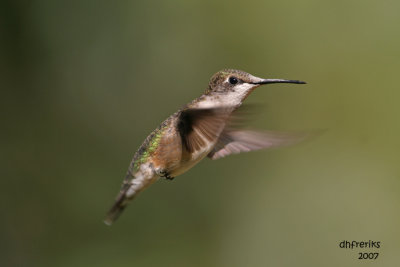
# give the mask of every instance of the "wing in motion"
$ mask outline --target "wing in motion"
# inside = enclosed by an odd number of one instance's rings
[[[178,124],[178,130],[182,139],[182,142],[187,151],[191,153],[205,146],[208,142],[212,142],[218,139],[226,124],[230,116],[232,108],[227,108],[217,108],[197,109],[193,108],[184,110],[181,112]]]
[[[285,132],[263,131],[227,129],[222,132],[217,144],[214,149],[214,150],[209,153],[208,157],[214,160],[233,154],[235,154],[263,149],[280,147],[295,144],[304,140],[310,136],[310,133],[291,133]]]

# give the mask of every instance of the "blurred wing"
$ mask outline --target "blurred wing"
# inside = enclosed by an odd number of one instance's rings
[[[206,109],[187,109],[182,111],[179,117],[177,126],[184,146],[190,153],[199,149],[211,142],[215,142],[219,137],[230,115],[232,108],[208,108]]]
[[[233,154],[235,154],[263,149],[272,148],[291,145],[302,141],[308,137],[311,133],[291,133],[268,131],[239,130],[238,130],[224,130],[220,136],[218,142],[213,151],[211,151],[207,156],[214,160]]]

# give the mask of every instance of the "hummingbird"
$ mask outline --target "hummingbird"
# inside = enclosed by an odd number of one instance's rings
[[[303,137],[268,131],[251,130],[235,127],[237,119],[238,109],[246,98],[258,87],[262,85],[278,83],[306,84],[298,80],[272,79],[263,79],[240,70],[230,69],[225,69],[214,74],[211,78],[207,88],[202,95],[184,106],[161,123],[145,140],[134,155],[115,201],[106,216],[104,222],[109,226],[117,219],[128,203],[142,191],[161,178],[171,180],[175,177],[186,172],[206,157],[215,160],[233,154],[281,146],[294,143]]]

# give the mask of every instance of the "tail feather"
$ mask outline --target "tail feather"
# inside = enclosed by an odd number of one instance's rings
[[[139,193],[156,181],[160,177],[154,175],[152,171],[145,174],[139,172],[134,175],[128,173],[124,181],[121,189],[113,205],[108,212],[104,221],[105,225],[111,225],[120,215],[125,208],[128,203]]]
[[[108,212],[104,221],[105,224],[110,226],[118,218],[125,208],[129,199],[128,200],[127,193],[128,189],[130,188],[130,184],[126,184],[121,190],[115,202]]]
[[[128,171],[121,187],[119,194],[118,194],[114,203],[107,213],[104,222],[106,225],[111,226],[118,218],[125,208],[128,203],[133,197],[133,195],[128,196],[128,192],[132,185],[131,181],[135,178],[131,173],[132,172]]]

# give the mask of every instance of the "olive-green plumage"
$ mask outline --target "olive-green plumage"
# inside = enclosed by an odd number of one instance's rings
[[[135,154],[132,161],[132,170],[130,171],[137,171],[140,165],[141,164],[146,163],[150,156],[154,155],[153,154],[156,150],[159,144],[163,134],[166,127],[165,125],[161,125],[149,135],[139,149]]]

